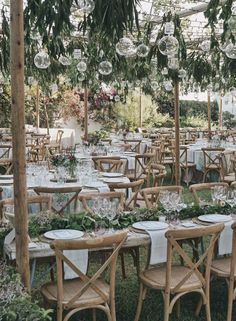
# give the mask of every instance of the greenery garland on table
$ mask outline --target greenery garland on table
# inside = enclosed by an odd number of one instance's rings
[[[119,229],[126,228],[139,221],[150,220],[159,220],[160,216],[166,215],[166,211],[163,209],[159,209],[155,208],[151,209],[141,208],[142,209],[137,208],[130,212],[126,212],[120,213],[109,225],[109,221],[107,218],[101,219],[100,217],[83,212],[64,217],[48,212],[40,213],[31,217],[29,221],[29,237],[36,237],[48,231],[58,229],[75,229],[85,231],[91,231],[98,227],[102,226],[108,228],[111,224],[114,229]],[[188,207],[180,212],[179,218],[182,220],[185,219],[191,219],[200,215],[206,214],[217,213],[229,215],[232,211],[232,210],[227,204],[223,206],[210,206],[202,207],[196,206]]]
[[[143,208],[137,208],[130,212],[121,212],[110,224],[107,218],[103,219],[95,215],[84,212],[70,215],[66,217],[63,217],[48,211],[39,213],[30,217],[28,228],[30,238],[35,238],[50,230],[61,229],[73,229],[91,232],[96,228],[103,227],[107,228],[112,225],[113,229],[119,229],[126,228],[139,221],[148,221],[159,220],[159,217],[167,214],[163,208],[155,208],[151,209]],[[233,211],[228,204],[224,204],[224,206],[214,205],[216,206],[207,206],[203,207],[195,206],[188,207],[182,210],[179,215],[179,220],[190,219],[205,214],[218,213],[228,215]],[[9,233],[10,229],[9,225],[0,227],[0,253],[2,252],[5,236]]]

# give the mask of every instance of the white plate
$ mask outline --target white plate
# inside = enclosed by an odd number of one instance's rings
[[[4,179],[2,180],[7,179],[13,179],[13,175],[0,175],[0,180],[1,180]]]
[[[169,225],[168,224],[164,222],[154,221],[140,221],[142,222],[137,222],[132,225],[134,228],[144,230],[156,230],[167,229]]]
[[[0,179],[0,186],[3,185],[12,185],[13,183],[13,179]]]
[[[101,176],[111,178],[120,177],[125,176],[121,173],[114,173],[110,172],[112,173],[108,172],[106,172],[101,174],[103,175]]]
[[[204,214],[206,215],[202,215],[198,217],[199,220],[205,222],[213,223],[217,223],[226,222],[232,220],[231,216],[227,215],[219,214]]]
[[[61,229],[63,230],[55,230],[49,231],[45,233],[44,234],[45,237],[51,239],[60,239],[64,240],[69,239],[76,239],[82,237],[84,234],[84,232],[78,230],[64,229],[65,230]]]

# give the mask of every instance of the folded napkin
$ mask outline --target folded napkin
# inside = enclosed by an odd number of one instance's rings
[[[219,242],[219,251],[218,249],[219,255],[223,255],[232,253],[232,237],[233,231],[231,227],[231,226],[233,222],[232,220],[228,222],[225,222],[224,224],[225,226],[223,230],[220,235]]]
[[[76,266],[85,274],[86,274],[88,265],[88,250],[86,249],[84,250],[65,250],[63,254]],[[65,262],[64,265],[64,278],[66,279],[70,279],[77,278],[78,276],[78,274],[73,271]]]
[[[98,183],[100,184],[93,184],[93,183],[90,185],[91,184],[87,185],[83,185],[83,188],[81,192],[80,193],[81,195],[84,191],[85,193],[85,190],[96,190],[100,192],[109,192],[110,190],[108,186],[109,185]]]
[[[162,263],[166,262],[167,256],[167,240],[165,236],[166,230],[157,230],[155,231],[147,230],[145,231],[149,234],[151,241],[151,246],[150,265],[159,264],[157,263]]]

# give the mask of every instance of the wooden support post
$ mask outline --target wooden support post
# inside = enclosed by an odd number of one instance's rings
[[[211,135],[211,104],[210,93],[209,91],[207,92],[208,98],[208,136],[210,139]]]
[[[139,127],[142,128],[142,121],[143,123],[142,117],[142,113],[143,115],[142,110],[142,88],[140,85],[140,90],[139,105]]]
[[[36,126],[37,130],[39,129],[40,125],[40,121],[39,106],[39,86],[37,82],[36,91]]]
[[[11,0],[10,5],[10,15],[11,19],[10,27],[11,31],[10,48],[11,72],[11,93],[12,115],[13,156],[14,186],[15,227],[16,231],[16,263],[17,271],[20,273],[23,284],[28,291],[30,290],[30,277],[29,262],[28,239],[28,221],[27,200],[26,177],[26,147],[25,124],[24,88],[24,42],[23,7],[23,0]]]
[[[179,101],[179,83],[177,80],[174,85],[174,95],[175,115],[175,179],[176,185],[180,185],[181,184],[180,165],[180,120]]]
[[[222,129],[223,127],[223,110],[222,106],[223,108],[222,103],[222,97],[220,94],[219,109],[219,128]]]
[[[84,127],[85,131],[84,136],[85,141],[89,140],[88,139],[88,92],[87,83],[84,88],[84,114],[85,112],[84,121]]]

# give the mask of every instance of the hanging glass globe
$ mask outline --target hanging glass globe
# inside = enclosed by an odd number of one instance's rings
[[[181,78],[182,79],[186,77],[187,73],[184,69],[180,69],[178,74],[179,78]]]
[[[231,32],[235,37],[236,33],[236,15],[232,15],[228,21],[228,25]]]
[[[98,70],[100,74],[105,75],[109,75],[112,71],[112,64],[108,61],[102,61],[99,65],[99,66]]]
[[[208,92],[212,91],[213,88],[211,84],[210,84],[208,85],[207,86],[207,90]]]
[[[47,69],[49,66],[51,62],[50,61],[49,55],[44,51],[43,50],[41,51],[35,55],[34,59],[34,63],[37,68],[42,69]]]
[[[78,3],[79,6],[81,11],[82,11],[86,14],[90,14],[94,9],[95,8],[95,4],[93,0],[79,0]]]
[[[231,10],[232,15],[236,15],[236,5],[235,1],[232,5]]]
[[[86,78],[84,73],[82,72],[80,72],[77,77],[77,78],[79,82],[83,82]]]
[[[74,49],[73,55],[74,59],[81,59],[82,55],[81,53],[81,49]]]
[[[53,94],[57,92],[58,90],[58,85],[56,84],[52,84],[50,87],[51,93]]]
[[[172,91],[173,90],[173,86],[171,82],[172,81],[167,80],[169,81],[165,81],[164,83],[164,87],[166,91]]]
[[[115,102],[119,102],[120,100],[120,96],[118,95],[117,94],[114,98]]]
[[[144,44],[140,44],[137,48],[136,52],[139,57],[147,57],[147,56],[149,52],[149,47]]]
[[[65,56],[60,56],[58,60],[59,60],[59,61],[62,65],[67,66],[71,65],[71,60]]]
[[[175,27],[173,22],[172,21],[170,22],[166,22],[164,26],[164,33],[168,35],[173,35],[174,33]]]
[[[219,90],[220,89],[220,85],[217,81],[214,85],[214,90],[215,92]]]
[[[30,76],[28,78],[28,84],[31,85],[34,83],[34,77]]]
[[[81,61],[76,65],[78,66],[76,66],[78,71],[81,72],[85,72],[87,70],[87,66],[86,62],[82,61]]]
[[[157,81],[153,80],[152,82],[151,80],[151,86],[154,91],[158,89],[159,85]]]
[[[32,30],[30,33],[30,37],[33,41],[34,40],[40,41],[42,38],[38,31],[36,30]]]
[[[134,52],[135,47],[131,39],[126,37],[123,38],[122,37],[116,45],[116,51],[119,55],[128,56],[129,56],[131,52]]]
[[[231,59],[236,59],[236,45],[234,45],[232,43],[228,44],[228,45],[225,50],[226,56]]]
[[[178,58],[174,57],[172,57],[168,59],[168,68],[173,70],[177,70],[179,67],[179,63]]]
[[[236,95],[236,88],[235,87],[231,87],[229,90],[232,95]]]
[[[209,52],[211,48],[211,41],[209,40],[205,40],[200,44],[200,48],[205,52]]]
[[[161,72],[161,73],[163,76],[168,75],[168,70],[165,66],[162,71]]]
[[[178,41],[175,37],[171,36],[164,36],[163,39],[162,37],[158,43],[158,47],[160,51],[163,55],[172,55],[177,53],[178,51],[179,45]]]

